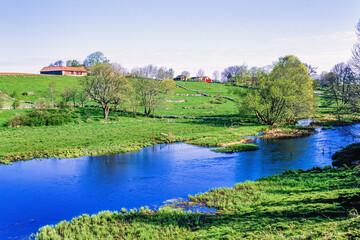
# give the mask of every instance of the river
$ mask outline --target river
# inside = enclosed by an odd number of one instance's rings
[[[84,213],[93,214],[103,210],[119,210],[123,207],[130,208],[145,206],[152,208],[160,207],[167,199],[186,198],[188,194],[194,194],[218,187],[232,187],[235,183],[257,179],[282,172],[288,169],[309,169],[313,167],[331,165],[331,156],[334,152],[351,143],[353,139],[343,135],[341,130],[343,126],[332,130],[322,130],[318,128],[315,134],[304,138],[265,141],[257,139],[256,144],[260,145],[260,150],[256,151],[230,154],[216,153],[207,148],[194,146],[183,143],[167,144],[162,144],[146,148],[138,152],[92,157],[85,157],[66,159],[51,159],[35,160],[15,163],[11,165],[0,165],[0,239],[27,239],[30,234],[36,232],[39,227],[49,224],[55,224],[62,220],[69,220]],[[354,126],[359,128],[360,124]]]

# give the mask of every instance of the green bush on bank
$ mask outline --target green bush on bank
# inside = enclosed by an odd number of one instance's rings
[[[9,127],[32,126],[41,127],[39,126],[61,125],[63,125],[72,122],[71,112],[69,110],[65,109],[49,109],[45,110],[36,110],[32,112],[30,112],[25,115],[16,115],[9,120],[8,125]]]
[[[258,150],[259,148],[259,146],[254,144],[231,144],[233,145],[228,145],[228,146],[224,148],[220,148],[212,149],[211,150],[215,152],[228,153],[242,152],[247,151],[251,151]]]

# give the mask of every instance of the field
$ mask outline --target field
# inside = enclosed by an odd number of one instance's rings
[[[178,119],[162,119],[142,117],[140,116],[134,118],[130,115],[112,112],[108,121],[104,122],[102,118],[102,113],[101,109],[82,108],[72,109],[73,124],[58,126],[26,127],[12,128],[3,125],[1,128],[0,140],[2,143],[0,146],[0,161],[5,163],[22,159],[32,159],[36,157],[73,157],[91,155],[101,155],[137,151],[145,147],[153,145],[157,143],[169,141],[189,141],[195,139],[207,139],[221,136],[223,142],[233,141],[243,136],[256,135],[263,126],[256,124],[250,124],[232,123],[225,121],[210,121]],[[0,115],[0,124],[5,124],[10,118],[16,114],[24,114],[33,110],[18,109],[20,110],[1,110]],[[159,134],[164,133],[168,135],[167,139]]]
[[[42,99],[48,99],[47,92],[48,87],[50,82],[56,82],[56,88],[57,93],[60,93],[67,86],[75,86],[79,84],[79,77],[69,76],[43,75],[37,75],[0,75],[0,90],[8,94],[9,95],[16,91],[21,95],[18,98],[21,100],[37,102]],[[21,94],[25,92],[34,92],[34,95],[29,95],[25,96]],[[57,100],[61,98],[58,95]]]
[[[239,183],[232,188],[225,188],[215,189],[205,193],[194,196],[189,196],[192,204],[200,203],[217,209],[217,214],[208,214],[189,212],[185,212],[180,209],[174,210],[166,207],[155,212],[146,208],[127,210],[123,209],[119,212],[113,212],[105,211],[93,216],[83,215],[68,222],[64,220],[55,226],[44,226],[34,238],[39,239],[162,239],[357,239],[360,235],[360,216],[357,211],[359,209],[360,195],[358,169],[354,168],[335,168],[325,167],[324,169],[316,168],[306,171],[289,171],[252,182]]]

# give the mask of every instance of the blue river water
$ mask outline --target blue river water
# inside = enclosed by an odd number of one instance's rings
[[[207,148],[194,146],[183,143],[167,144],[162,144],[146,148],[138,152],[92,157],[85,157],[66,159],[48,159],[20,162],[9,165],[0,165],[0,239],[27,239],[30,234],[35,232],[42,226],[49,224],[55,224],[62,220],[69,220],[84,213],[93,214],[103,210],[119,210],[123,207],[128,208],[138,208],[145,205],[154,208],[162,206],[166,200],[177,198],[186,198],[189,194],[193,195],[213,188],[224,187],[231,187],[236,183],[248,180],[254,180],[274,174],[280,173],[288,169],[309,169],[315,166],[321,166],[331,165],[331,154],[355,140],[343,134],[341,127],[334,130],[326,130],[317,129],[317,133],[305,138],[266,141],[257,139],[256,144],[260,145],[260,150],[256,151],[231,154],[216,153]],[[360,128],[360,124],[347,128]]]

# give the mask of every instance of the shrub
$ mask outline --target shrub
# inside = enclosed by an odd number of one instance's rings
[[[40,126],[59,125],[63,125],[72,122],[72,119],[69,111],[63,110],[59,110],[53,109],[55,110],[37,110],[29,113],[25,115],[17,115],[11,119],[8,123],[8,126],[12,127],[25,126]]]
[[[231,153],[247,151],[251,151],[258,150],[259,148],[257,145],[253,144],[232,144],[234,145],[230,145],[225,148],[222,148],[210,149],[215,152]]]
[[[20,106],[20,101],[18,100],[14,100],[14,102],[12,104],[12,108],[15,109],[19,108]]]
[[[210,102],[212,104],[222,104],[223,103],[223,99],[218,97],[219,98],[213,99],[211,99]]]
[[[9,120],[8,125],[10,127],[15,127],[26,126],[28,123],[26,115],[20,115],[18,114],[16,115]]]

